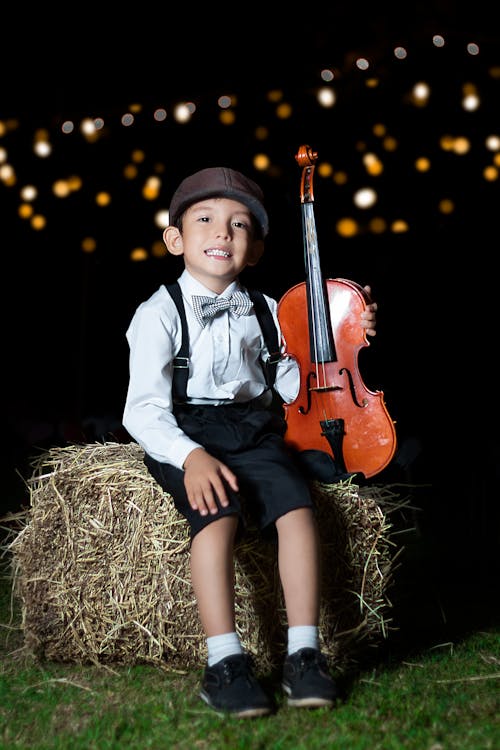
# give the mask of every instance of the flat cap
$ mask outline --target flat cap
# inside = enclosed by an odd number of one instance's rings
[[[190,205],[206,198],[220,197],[236,200],[244,204],[254,216],[261,228],[263,236],[267,235],[269,228],[268,216],[263,204],[264,196],[260,186],[252,180],[241,173],[230,168],[222,167],[214,167],[201,170],[187,177],[182,181],[172,197],[169,210],[169,224],[174,225],[182,214]]]

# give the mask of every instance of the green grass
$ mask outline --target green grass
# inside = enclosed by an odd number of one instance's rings
[[[437,643],[407,656],[386,655],[350,676],[341,678],[342,698],[336,709],[302,710],[284,706],[277,674],[264,677],[268,687],[275,695],[278,710],[271,716],[247,721],[218,716],[197,697],[200,673],[174,674],[157,666],[139,665],[112,668],[36,661],[23,652],[22,632],[19,628],[19,612],[10,612],[10,581],[5,576],[1,583],[0,622],[0,748],[95,750],[163,748],[184,749],[314,750],[319,747],[340,750],[397,750],[404,748],[419,750],[496,750],[500,747],[499,699],[500,659],[500,637],[493,627],[473,632],[456,642]]]

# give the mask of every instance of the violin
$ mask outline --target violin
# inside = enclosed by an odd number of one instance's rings
[[[322,279],[314,212],[313,176],[318,155],[308,145],[302,145],[295,158],[302,170],[301,185],[302,226],[303,234],[306,280],[294,286],[283,295],[278,304],[278,318],[288,354],[298,361],[300,373],[300,389],[295,401],[283,405],[287,427],[284,440],[293,448],[300,451],[317,450],[325,452],[334,460],[336,473],[340,475],[351,473],[372,477],[384,469],[390,462],[396,450],[395,425],[386,408],[383,392],[370,390],[361,379],[358,363],[360,349],[370,346],[361,323],[361,314],[371,301],[366,291],[355,282],[340,278]]]

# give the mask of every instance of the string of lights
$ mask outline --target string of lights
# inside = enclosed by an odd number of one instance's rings
[[[178,179],[210,158],[255,172],[272,196],[279,191],[286,196],[293,182],[293,156],[297,143],[313,138],[320,157],[317,168],[324,202],[335,205],[331,234],[344,239],[365,234],[405,234],[414,231],[423,208],[431,215],[450,222],[463,205],[466,193],[497,191],[500,162],[500,135],[494,112],[500,83],[500,65],[473,40],[449,43],[444,35],[434,34],[423,49],[413,50],[398,44],[377,59],[353,53],[339,65],[317,66],[298,82],[292,76],[281,86],[271,82],[239,90],[218,90],[215,85],[192,98],[169,98],[168,92],[81,113],[32,111],[31,116],[0,118],[0,182],[6,207],[41,242],[58,227],[62,213],[73,227],[70,243],[66,234],[64,241],[84,253],[106,252],[109,225],[127,224],[131,215],[144,214],[140,232],[125,231],[126,241],[120,241],[120,253],[130,261],[139,262],[165,254],[160,231],[168,222],[168,198]]]

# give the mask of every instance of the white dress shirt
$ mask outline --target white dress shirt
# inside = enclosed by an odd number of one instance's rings
[[[182,468],[187,455],[201,445],[191,440],[179,427],[173,413],[172,383],[173,361],[181,346],[182,327],[175,303],[163,284],[152,296],[137,308],[126,334],[130,350],[129,365],[129,383],[123,418],[123,423],[129,434],[151,456],[157,460]],[[187,386],[188,402],[192,404],[221,404],[246,402],[261,396],[269,405],[272,397],[267,387],[261,364],[269,356],[255,312],[237,317],[228,311],[220,312],[202,327],[195,317],[191,300],[192,295],[217,296],[184,270],[178,280],[182,291],[189,334],[189,376]],[[300,384],[298,363],[292,358],[284,354],[277,366],[275,388],[285,402],[289,403],[297,397]],[[276,300],[265,296],[279,331]],[[227,287],[222,296],[227,296],[243,288],[237,280]]]

